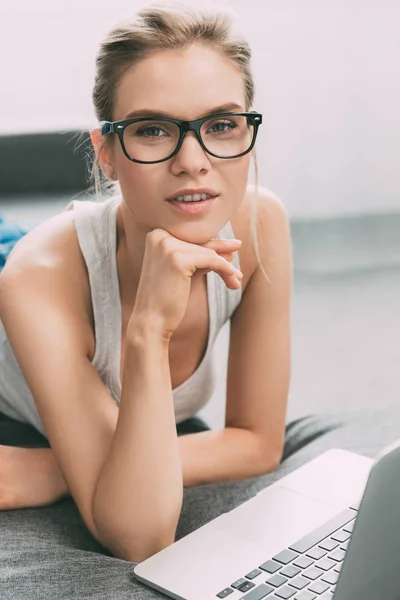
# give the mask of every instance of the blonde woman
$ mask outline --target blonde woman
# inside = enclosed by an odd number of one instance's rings
[[[64,212],[38,226],[16,244],[0,277],[1,336],[0,375],[1,444],[0,453],[1,552],[9,583],[1,598],[154,598],[162,596],[132,579],[130,562],[140,562],[225,511],[243,502],[296,464],[288,460],[276,471],[282,460],[338,424],[305,418],[284,428],[290,375],[290,308],[292,277],[290,232],[286,210],[274,194],[247,181],[258,132],[262,136],[262,114],[253,108],[254,90],[250,46],[235,28],[228,11],[210,12],[173,4],[148,6],[109,31],[98,52],[93,99],[99,126],[92,130],[96,191],[100,191],[102,177],[120,185],[106,201],[72,201]],[[229,318],[231,322],[225,428],[211,431],[196,415],[212,395],[215,379],[212,350],[217,333]]]

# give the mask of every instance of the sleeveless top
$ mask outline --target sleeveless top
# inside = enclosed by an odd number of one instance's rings
[[[87,267],[91,291],[95,329],[95,353],[91,362],[117,405],[119,406],[121,391],[120,373],[121,329],[122,325],[116,250],[117,242],[116,211],[122,196],[118,195],[101,202],[76,200],[69,203],[64,210],[74,210],[73,218],[76,229],[79,245]],[[212,271],[206,274],[209,315],[209,331],[207,347],[204,356],[196,370],[186,381],[172,390],[176,424],[182,422],[204,407],[211,397],[216,385],[216,371],[212,351],[218,333],[240,303],[242,294],[242,286],[234,290],[229,289],[218,274]],[[23,374],[17,362],[0,319],[0,411],[14,419],[31,424],[46,437],[46,433],[31,393]],[[219,231],[218,238],[231,239],[235,237],[230,221]],[[236,268],[240,268],[238,253],[235,251],[232,263]]]

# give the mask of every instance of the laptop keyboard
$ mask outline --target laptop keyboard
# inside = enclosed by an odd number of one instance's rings
[[[351,535],[359,506],[359,502],[346,509],[281,552],[264,562],[217,594],[215,598],[225,598],[236,591],[243,593],[239,598],[235,593],[235,599],[246,600],[261,600],[265,598],[269,600],[332,600],[335,588]]]

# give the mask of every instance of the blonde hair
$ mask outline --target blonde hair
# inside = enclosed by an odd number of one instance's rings
[[[242,71],[245,95],[245,110],[249,111],[254,101],[255,89],[254,80],[250,65],[251,51],[249,43],[234,27],[235,13],[226,7],[203,8],[190,6],[179,2],[156,3],[142,7],[130,17],[117,24],[106,36],[101,43],[96,60],[96,73],[92,97],[96,116],[99,121],[113,121],[113,111],[115,96],[119,80],[129,67],[152,54],[163,50],[184,48],[193,43],[199,43],[207,45],[218,51],[230,60]],[[252,205],[250,226],[251,237],[258,262],[265,277],[270,281],[261,262],[257,232],[258,210],[258,167],[255,148],[253,148],[255,175],[255,199]],[[90,175],[94,183],[93,188],[97,198],[115,189],[115,183],[111,182],[102,174],[97,155],[92,151]],[[106,137],[102,145],[107,143]]]

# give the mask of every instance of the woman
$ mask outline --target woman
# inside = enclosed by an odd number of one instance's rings
[[[120,192],[102,202],[72,202],[65,211],[29,232],[14,248],[0,278],[0,308],[4,328],[1,360],[1,408],[4,424],[19,422],[44,437],[35,440],[24,435],[18,446],[41,445],[41,448],[19,448],[10,438],[1,440],[2,539],[6,540],[10,597],[156,598],[162,596],[129,577],[131,563],[141,561],[225,511],[229,510],[325,447],[314,440],[337,428],[342,421],[310,418],[284,426],[290,373],[291,237],[286,212],[274,194],[248,185],[249,166],[262,116],[253,110],[254,80],[250,68],[250,47],[234,30],[227,12],[214,15],[182,6],[149,6],[109,32],[99,50],[93,100],[100,125],[90,133],[96,157],[94,171],[99,190],[99,167],[109,181],[119,181]],[[196,418],[191,418],[210,398],[214,380],[210,352],[220,327],[231,318],[226,427],[212,432]]]
[[[282,203],[263,190],[258,196],[248,185],[250,157],[263,116],[252,110],[254,88],[248,64],[250,52],[246,46],[227,37],[223,51],[218,49],[223,36],[229,36],[227,25],[203,18],[209,30],[198,40],[201,25],[190,10],[149,9],[108,34],[99,52],[93,99],[100,126],[90,133],[99,166],[109,181],[118,180],[121,192],[102,203],[70,203],[68,210],[34,229],[14,247],[2,274],[2,320],[9,344],[4,346],[3,412],[10,417],[31,422],[49,441],[61,483],[56,498],[43,470],[30,463],[32,452],[24,452],[31,477],[24,480],[26,495],[9,501],[5,508],[41,505],[69,492],[75,501],[91,534],[117,557],[137,562],[173,542],[181,509],[183,487],[253,477],[276,469],[283,451],[286,401],[289,381],[289,329],[291,270],[289,225]],[[175,426],[204,406],[212,391],[211,347],[222,324],[233,317],[226,429],[178,440]],[[250,234],[251,212],[258,202],[258,206],[262,264],[258,265]],[[12,474],[17,481],[24,481],[17,465]],[[192,34],[185,29],[184,22],[192,22]],[[30,481],[38,470],[42,481]],[[14,354],[19,366],[10,364]]]

